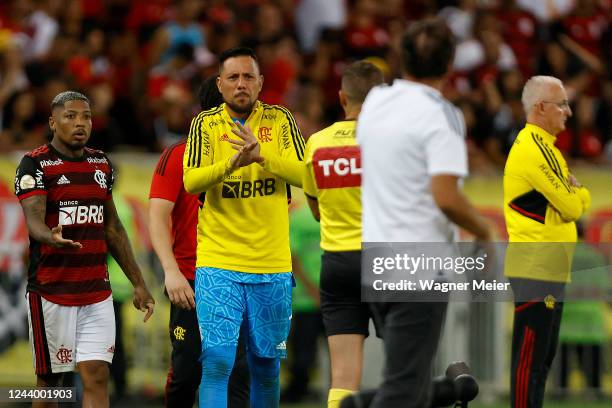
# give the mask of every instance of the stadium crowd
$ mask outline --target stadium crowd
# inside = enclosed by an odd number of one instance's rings
[[[600,163],[612,160],[612,53],[611,40],[612,2],[608,0],[555,0],[536,2],[528,0],[76,0],[7,0],[0,3],[0,151],[29,150],[48,139],[47,110],[52,97],[64,89],[78,89],[91,96],[94,116],[91,146],[110,152],[121,150],[159,151],[186,136],[190,119],[198,111],[195,91],[204,78],[216,71],[216,54],[238,44],[255,48],[265,80],[260,98],[266,103],[286,105],[294,113],[305,138],[342,116],[336,100],[343,68],[354,60],[367,58],[382,69],[388,82],[399,76],[399,40],[408,22],[431,15],[443,16],[459,41],[453,72],[444,94],[464,112],[468,130],[470,165],[472,171],[497,172],[503,167],[508,150],[525,120],[519,97],[525,79],[535,74],[553,75],[566,82],[573,114],[567,130],[559,136],[558,146],[568,158]]]

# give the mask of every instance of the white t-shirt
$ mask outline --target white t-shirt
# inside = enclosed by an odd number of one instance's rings
[[[364,242],[454,242],[457,229],[436,205],[430,190],[430,180],[433,175],[447,174],[464,177],[468,174],[465,138],[465,126],[462,114],[434,88],[405,80],[396,80],[392,86],[376,87],[369,93],[362,107],[357,126],[357,135],[362,151],[362,230]]]

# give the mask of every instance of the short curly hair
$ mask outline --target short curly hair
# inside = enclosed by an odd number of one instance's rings
[[[85,102],[90,103],[89,99],[83,94],[79,92],[75,91],[64,91],[55,96],[52,101],[51,106],[51,111],[57,107],[64,107],[65,103],[69,101],[80,100]]]

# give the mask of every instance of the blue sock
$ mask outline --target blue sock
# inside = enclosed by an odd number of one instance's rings
[[[247,356],[251,374],[251,393],[250,398],[251,404],[251,408],[278,408],[280,396],[280,358],[264,358],[255,356],[252,352],[247,352]]]
[[[236,346],[218,346],[209,348],[203,352],[201,360],[202,362],[202,376],[199,391],[199,408],[226,408],[228,396],[228,382],[234,364],[236,352]]]

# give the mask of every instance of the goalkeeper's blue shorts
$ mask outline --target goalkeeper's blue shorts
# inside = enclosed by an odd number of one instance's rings
[[[260,357],[273,358],[286,358],[286,342],[290,329],[293,279],[291,272],[264,274],[245,273],[210,267],[196,267],[195,290],[197,315],[202,343],[202,351],[214,346],[236,346],[241,325],[246,325],[246,337],[247,350]]]

